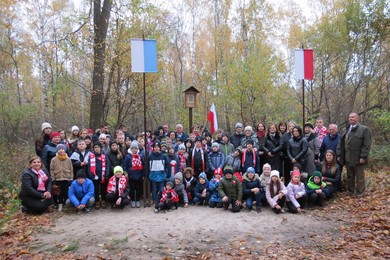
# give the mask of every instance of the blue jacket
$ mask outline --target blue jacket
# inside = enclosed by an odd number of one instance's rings
[[[337,135],[333,136],[332,136],[329,134],[324,137],[320,150],[320,160],[323,161],[325,157],[325,154],[327,150],[332,150],[336,153],[337,150],[337,146],[340,139],[340,134],[338,133]]]
[[[153,182],[160,182],[165,181],[168,177],[167,172],[168,174],[169,169],[169,165],[167,157],[160,152],[156,153],[157,152],[152,152],[149,156],[148,161],[149,159],[149,167],[150,171],[149,176],[149,180]]]
[[[208,155],[209,170],[214,173],[215,169],[219,168],[223,169],[226,163],[225,156],[221,151],[215,152],[211,151]]]
[[[69,199],[74,206],[76,207],[82,204],[86,205],[88,202],[90,198],[94,196],[94,187],[93,183],[90,179],[86,178],[83,184],[79,184],[77,180],[72,181],[68,191],[68,195]]]
[[[220,181],[218,182],[214,182],[214,177],[210,180],[209,185],[209,189],[211,193],[210,201],[218,203],[218,202],[222,202],[222,196],[221,198],[218,192],[218,187],[220,183]]]
[[[127,154],[123,162],[123,167],[124,171],[128,173],[128,176],[129,180],[138,181],[142,180],[142,179],[145,175],[145,170],[144,155],[142,154],[140,154],[139,153],[143,168],[142,170],[133,170],[132,167],[132,156],[131,154]]]
[[[206,179],[204,184],[201,184],[198,180],[198,182],[195,187],[194,190],[194,197],[202,198],[200,197],[202,197],[202,193],[205,188],[208,193],[209,191],[208,186],[209,188],[209,184],[208,179],[207,181]]]
[[[47,170],[50,171],[50,167],[51,159],[55,157],[57,152],[57,148],[56,150],[57,144],[55,144],[50,141],[49,141],[47,145],[44,146],[42,153],[42,161]],[[69,150],[65,144],[65,152],[68,154],[69,158],[70,157]],[[59,142],[62,144],[64,144],[65,143]]]

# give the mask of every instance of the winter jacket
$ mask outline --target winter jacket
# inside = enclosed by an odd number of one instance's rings
[[[305,171],[310,175],[316,170],[316,167],[315,160],[318,160],[319,158],[320,149],[321,143],[316,134],[312,133],[309,136],[305,137],[308,143],[308,150],[306,154],[306,160],[305,158],[306,163],[305,167]]]
[[[288,143],[287,155],[288,155],[290,161],[295,158],[295,160],[301,164],[301,165],[305,165],[305,157],[308,150],[308,143],[306,139],[302,136],[299,138],[291,138]]]
[[[230,179],[223,178],[220,182],[218,188],[219,195],[222,199],[225,195],[231,199],[235,200],[242,201],[243,194],[242,185],[238,179],[234,176]]]
[[[195,197],[200,198],[202,197],[202,193],[205,188],[207,193],[208,192],[209,192],[208,188],[209,184],[208,180],[206,180],[205,183],[202,184],[198,181],[194,189],[194,195]]]
[[[215,169],[219,168],[223,169],[223,166],[224,168],[226,162],[225,157],[225,156],[222,152],[218,151],[219,152],[213,152],[213,151],[208,154],[208,156],[209,170],[213,172],[215,171]]]
[[[87,151],[87,150],[83,153],[82,153],[77,149],[73,152],[70,158],[72,162],[73,168],[73,172],[76,173],[81,169],[83,169],[86,173],[87,171],[87,166],[86,164],[83,168],[80,164],[83,162],[87,162],[88,164],[89,157],[91,153],[92,152]]]
[[[232,154],[228,156],[226,161],[226,165],[230,165],[233,169],[233,172],[241,172],[241,159],[238,157],[234,157],[234,155]]]
[[[271,178],[269,175],[268,177],[263,174],[261,174],[259,178],[261,185],[263,189],[264,192],[268,184],[269,186],[271,179]]]
[[[306,190],[307,195],[309,196],[317,190],[320,189],[322,189],[322,191],[328,197],[329,193],[328,195],[327,185],[326,182],[325,182],[321,180],[321,184],[318,184],[314,183],[314,176],[311,176],[308,181],[307,183]],[[321,187],[322,185],[322,188]]]
[[[121,166],[122,164],[122,159],[118,159],[117,154],[118,154],[118,150],[117,152],[114,152],[110,150],[107,154],[107,156],[110,162],[110,176],[114,175],[114,168],[117,166]]]
[[[98,181],[101,181],[103,177],[104,180],[108,180],[110,175],[110,165],[109,160],[102,150],[102,152],[100,154],[92,153],[95,154],[96,168],[96,174],[98,177]],[[93,174],[91,170],[91,155],[89,158],[87,170],[88,170],[87,177],[92,180],[94,180],[95,176]],[[105,172],[101,172],[103,171],[102,157],[103,153],[105,156],[105,161],[106,159],[105,168]]]
[[[183,144],[189,137],[186,133],[182,132],[183,133],[179,135],[176,131],[176,137],[180,138]]]
[[[230,137],[230,143],[232,143],[235,149],[236,148],[238,147],[241,146],[241,142],[242,138],[245,136],[243,133],[239,134],[236,133],[234,134]]]
[[[28,168],[23,171],[21,175],[21,189],[19,193],[19,198],[23,200],[23,198],[32,198],[41,199],[44,197],[42,197],[44,192],[42,191],[38,191],[38,178],[37,174],[34,173],[31,168]],[[48,178],[45,183],[45,190],[51,192],[52,188],[52,181],[50,173],[45,169],[42,171],[44,171]]]
[[[53,181],[73,180],[73,167],[71,159],[67,157],[65,160],[61,161],[58,156],[55,156],[51,161],[50,167],[50,171]]]
[[[292,136],[290,132],[287,132],[283,134],[281,138],[281,142],[283,143],[282,154],[283,159],[287,159],[288,157],[287,149],[288,150],[289,141],[292,137]]]
[[[68,191],[68,195],[69,199],[74,206],[76,207],[80,205],[80,204],[87,205],[88,202],[90,198],[94,196],[94,185],[92,181],[90,179],[86,178],[83,184],[79,184],[77,180],[72,181]]]
[[[185,185],[182,183],[178,184],[180,185],[175,185],[174,189],[175,191],[178,195],[178,196],[182,195],[183,197],[183,201],[185,204],[189,204],[187,203],[189,202],[187,194],[185,190]]]
[[[266,136],[264,143],[263,148],[264,153],[268,154],[270,151],[272,154],[276,154],[281,152],[283,148],[283,139],[277,134],[273,137],[268,133]]]
[[[255,151],[259,151],[260,146],[261,146],[257,137],[256,133],[253,133],[252,136],[249,137],[245,136],[241,139],[241,147],[246,148],[246,144],[247,140],[253,140],[253,148],[257,150]]]
[[[267,185],[266,190],[266,197],[267,201],[271,208],[274,208],[276,205],[279,198],[278,196],[281,191],[284,195],[287,195],[287,190],[285,186],[281,181],[280,184],[280,189],[281,190],[277,191],[277,186],[271,181],[269,185]],[[271,197],[270,187],[274,189],[274,197]]]
[[[44,146],[42,153],[42,161],[46,169],[48,169],[49,172],[50,170],[50,164],[52,159],[56,156],[57,150],[56,148],[57,144],[55,144],[50,141],[49,141],[47,145]]]
[[[42,159],[42,153],[45,146],[46,145],[50,142],[50,135],[47,135],[42,132],[40,138],[36,139],[35,145],[35,149],[37,156],[41,157]],[[43,134],[43,138],[42,136]]]
[[[287,196],[286,201],[291,201],[296,208],[300,207],[300,205],[295,196],[298,195],[301,197],[306,194],[305,185],[301,182],[298,183],[300,184],[294,184],[291,182],[290,182],[287,187]]]
[[[160,152],[156,153],[157,152],[152,152],[149,156],[148,161],[149,159],[149,167],[150,171],[149,176],[150,181],[155,182],[161,182],[165,181],[168,177],[169,165],[167,157],[165,156]]]
[[[142,179],[145,175],[145,167],[144,156],[141,154],[139,154],[142,164],[142,169],[133,169],[132,164],[132,154],[127,154],[124,160],[123,159],[123,163],[122,167],[126,173],[127,171],[129,180],[138,181],[142,180]]]
[[[325,172],[322,172],[322,167],[324,162],[323,162],[319,164],[318,169],[322,174],[322,180],[326,182],[331,182],[332,184],[332,186],[339,187],[341,184],[341,170],[339,165],[337,163],[336,166],[336,170],[334,174],[331,173],[331,169],[330,168],[326,168]]]
[[[107,187],[107,193],[111,193],[116,194],[122,198],[123,199],[127,198],[129,196],[130,190],[130,186],[128,183],[127,178],[123,175],[117,179],[115,175],[109,179]]]
[[[320,160],[323,161],[325,157],[325,154],[327,150],[331,150],[335,152],[336,154],[337,150],[337,147],[338,143],[340,140],[340,135],[339,133],[333,136],[329,134],[325,136],[322,142],[322,144],[320,148]]]
[[[341,164],[349,163],[351,167],[352,166],[356,166],[360,164],[360,159],[364,159],[367,164],[370,150],[371,146],[371,132],[367,127],[363,125],[357,124],[350,132],[348,135],[348,139],[346,138],[350,127],[344,128],[341,132],[340,142],[338,144],[337,151],[337,155],[340,159]]]
[[[198,149],[194,147],[194,148],[191,149],[188,155],[187,163],[187,167],[191,167],[194,171],[195,177],[197,178],[200,172],[208,172],[208,154],[206,150],[202,148],[203,152],[203,162],[202,159],[202,152]],[[193,155],[194,153],[194,157],[193,159]]]
[[[243,175],[243,179],[242,186],[244,199],[251,197],[253,197],[256,195],[250,190],[254,188],[259,188],[260,191],[261,189],[261,185],[258,174],[255,174],[253,178],[251,179],[250,180],[247,174],[245,174]]]
[[[162,193],[162,198],[161,196],[160,202],[164,202],[163,203],[168,199],[171,199],[173,203],[174,202],[179,202],[179,198],[174,189],[167,190],[164,186],[164,189]]]
[[[257,173],[260,172],[260,159],[257,152],[253,149],[250,151],[246,149],[244,149],[242,155],[241,163],[242,165],[242,172],[246,172],[249,167],[253,167]],[[244,159],[245,157],[245,161]]]
[[[230,155],[234,153],[234,149],[235,149],[233,145],[229,142],[227,143],[221,143],[219,149],[219,151],[223,153],[226,159],[229,155]]]
[[[208,187],[211,194],[210,201],[218,203],[218,202],[222,202],[222,198],[219,194],[218,191],[218,187],[220,184],[221,180],[218,181],[218,180],[213,177],[210,181]]]

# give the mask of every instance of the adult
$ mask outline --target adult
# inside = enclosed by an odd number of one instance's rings
[[[100,129],[96,131],[96,133],[94,134],[92,138],[93,142],[93,143],[97,143],[101,134],[106,134],[110,133],[108,131],[108,125],[107,123],[103,123],[100,125]]]
[[[52,190],[52,182],[50,174],[45,170],[44,171],[43,166],[41,160],[38,156],[33,156],[29,161],[29,165],[27,169],[24,170],[21,175],[21,189],[19,195],[21,201],[22,207],[22,212],[27,213],[35,213],[39,214],[45,212],[52,203],[51,188]]]
[[[189,139],[189,136],[184,132],[183,125],[179,124],[177,124],[176,127],[176,137],[180,138],[183,143],[187,140],[188,137]]]
[[[169,132],[169,127],[167,123],[166,123],[162,125],[163,129],[163,135],[165,136],[169,136],[170,130]]]
[[[331,150],[336,153],[337,149],[338,142],[340,141],[340,135],[338,130],[338,126],[335,124],[330,124],[328,128],[328,133],[324,138],[321,145],[320,150],[320,161],[323,161],[325,157],[325,153],[327,150]]]
[[[271,165],[271,169],[277,170],[282,173],[282,159],[280,154],[283,148],[283,144],[282,139],[277,129],[277,128],[276,124],[270,124],[268,128],[268,129],[263,147],[263,149],[265,153],[265,161]]]
[[[225,159],[226,158],[230,155],[234,153],[235,148],[234,148],[233,144],[230,143],[228,134],[226,132],[222,134],[222,136],[220,146],[220,151],[225,155]]]
[[[197,137],[195,142],[195,146],[191,149],[188,155],[187,163],[187,167],[191,167],[193,169],[194,177],[197,178],[201,172],[208,172],[208,154],[206,150],[202,147],[202,139],[201,137]]]
[[[258,150],[260,162],[260,169],[266,162],[266,155],[263,148],[265,142],[266,136],[266,127],[264,123],[259,123],[256,128],[257,131],[256,134],[258,142],[259,149]]]
[[[36,139],[35,145],[35,149],[37,156],[42,157],[42,152],[43,150],[45,145],[47,145],[50,140],[50,135],[52,131],[52,127],[50,123],[44,122],[41,126],[41,132],[39,138]]]
[[[308,143],[308,150],[306,154],[306,164],[304,168],[307,173],[311,176],[311,175],[316,169],[319,162],[319,156],[321,143],[319,139],[313,131],[314,127],[311,123],[306,123],[304,128],[305,136],[306,139]]]
[[[322,174],[322,180],[326,182],[328,191],[326,195],[327,195],[328,199],[330,197],[336,192],[340,189],[341,183],[341,169],[340,165],[338,165],[335,152],[331,150],[327,150],[325,154],[325,158],[323,162],[319,164],[318,169]]]
[[[77,142],[80,138],[80,133],[79,135],[80,130],[78,126],[74,125],[71,129],[71,133],[67,141],[68,141],[69,145],[69,147],[71,150],[71,152],[73,152],[75,151],[71,149],[75,146],[72,144],[77,143]]]
[[[341,130],[341,138],[337,148],[337,155],[341,164],[346,166],[347,172],[347,186],[349,194],[354,194],[360,197],[365,193],[365,183],[364,168],[368,161],[368,158],[371,146],[371,133],[367,126],[361,125],[359,122],[360,118],[358,114],[354,112],[351,112],[348,117],[349,125]]]
[[[258,139],[256,134],[251,126],[246,126],[244,130],[244,136],[241,140],[241,146],[244,148],[246,148],[247,141],[249,140],[253,140],[253,147],[258,153],[259,149],[259,144]]]
[[[287,152],[289,141],[292,137],[292,132],[293,128],[297,125],[295,121],[291,121],[287,123],[288,130],[282,136],[283,149],[282,149],[283,169],[283,174],[282,174],[284,178],[289,178],[291,169],[292,169],[293,165],[290,160]]]
[[[239,122],[235,124],[235,133],[230,137],[230,141],[233,145],[235,149],[241,145],[241,139],[245,136],[243,132],[243,124]]]
[[[287,123],[285,122],[280,122],[278,125],[278,129],[280,136],[283,136],[287,131]]]
[[[61,139],[60,134],[59,132],[51,132],[50,136],[50,140],[47,145],[46,144],[42,152],[42,161],[46,169],[50,170],[50,168],[51,160],[56,156],[57,150],[56,146],[61,143]]]
[[[120,150],[119,149],[118,143],[115,141],[114,141],[110,143],[110,150],[107,154],[110,166],[110,176],[113,176],[114,174],[114,168],[117,166],[121,166],[124,158],[124,156]]]
[[[76,179],[72,181],[72,183],[69,188],[68,193],[68,200],[66,201],[66,205],[70,205],[74,206],[78,210],[84,210],[89,213],[91,206],[93,206],[95,202],[94,193],[94,185],[92,181],[86,177],[85,171],[81,168],[76,174]]]
[[[296,163],[300,163],[304,169],[305,165],[306,167],[306,154],[308,150],[308,144],[307,139],[303,137],[303,133],[301,128],[298,126],[294,126],[292,132],[292,138],[289,140],[288,145],[287,154],[289,158],[291,165],[295,164]],[[286,184],[290,182],[291,177],[290,174],[285,174],[284,178]]]

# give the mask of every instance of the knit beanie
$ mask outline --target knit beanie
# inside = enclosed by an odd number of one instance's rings
[[[293,166],[293,168],[296,167],[300,170],[302,170],[302,165],[299,163],[295,163]]]
[[[102,148],[102,144],[100,143],[94,143],[93,147],[100,146],[98,147]]]
[[[181,183],[183,180],[183,176],[182,172],[177,172],[174,177],[175,179],[179,179]]]
[[[247,141],[246,139],[246,144],[251,144],[253,147],[254,143],[253,139],[248,139]]]
[[[165,186],[169,186],[168,185],[172,188],[174,187],[173,182],[171,181],[167,181],[165,185]]]
[[[255,174],[255,169],[253,167],[249,167],[248,169],[247,167],[247,173],[251,173],[250,172]]]
[[[233,175],[234,174],[233,169],[229,166],[228,166],[224,168],[224,175],[231,174]]]
[[[179,150],[184,149],[185,151],[186,148],[184,144],[180,144],[178,147]]]
[[[71,132],[75,131],[79,131],[79,128],[76,126],[72,126],[71,131]]]
[[[275,170],[272,170],[270,174],[271,179],[273,176],[277,176],[279,179],[279,171]]]
[[[238,123],[235,124],[235,129],[239,128],[243,128],[243,124],[238,122]]]
[[[216,170],[215,168],[214,175],[214,176],[218,175],[223,176],[223,173],[221,168],[217,168]]]
[[[203,178],[201,179],[207,180],[207,178],[206,174],[207,173],[201,172],[199,175],[198,179]]]
[[[65,150],[66,150],[66,146],[63,144],[61,143],[56,146],[56,148],[57,153],[60,149]]]
[[[298,170],[294,170],[296,171],[293,171],[291,175],[291,179],[293,179],[294,176],[299,176],[300,179],[301,175],[299,171]]]
[[[46,122],[45,122],[43,123],[42,123],[41,127],[41,131],[42,131],[47,128],[52,128],[51,124]]]
[[[118,166],[114,167],[114,171],[113,169],[114,174],[118,172],[124,173],[123,172],[123,168],[121,166]]]
[[[54,137],[59,136],[60,136],[60,133],[58,132],[52,132],[50,135],[50,139],[51,141]]]
[[[213,149],[213,147],[217,147],[219,150],[219,144],[215,142],[213,142],[211,146]]]
[[[321,179],[322,177],[322,173],[319,171],[314,171],[312,174],[313,177],[317,176],[318,177]]]
[[[270,164],[266,163],[263,165],[263,169],[266,168],[272,169]]]
[[[135,139],[134,141],[132,141],[130,145],[130,149],[133,148],[139,149],[138,143]]]

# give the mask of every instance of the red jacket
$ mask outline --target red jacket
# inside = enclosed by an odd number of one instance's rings
[[[173,203],[174,202],[179,202],[179,198],[177,194],[173,188],[169,190],[167,190],[164,186],[164,189],[162,193],[162,199],[161,197],[160,202],[165,202],[167,198],[168,199],[171,199]],[[171,198],[169,198],[169,193],[170,195]]]

